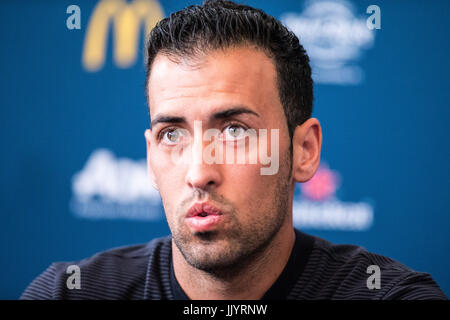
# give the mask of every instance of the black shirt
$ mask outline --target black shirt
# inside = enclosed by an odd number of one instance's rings
[[[351,245],[336,245],[318,237],[310,236],[295,229],[296,240],[288,262],[280,276],[265,294],[262,299],[363,299],[372,300],[395,299],[448,299],[429,274],[415,271],[392,259],[369,252],[362,247]],[[44,272],[31,283],[22,295],[21,299],[182,299],[188,298],[179,285],[173,273],[171,237],[155,239],[146,244],[118,248],[99,253],[89,258],[74,262],[59,262],[51,264]],[[68,267],[74,264],[80,267],[80,289],[69,289],[66,282],[71,274],[66,272]],[[380,288],[369,288],[368,279],[371,275],[367,270],[372,264],[380,268]]]

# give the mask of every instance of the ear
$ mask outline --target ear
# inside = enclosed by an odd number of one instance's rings
[[[156,183],[156,180],[153,169],[152,168],[150,160],[150,149],[152,136],[151,134],[151,130],[149,129],[148,128],[145,132],[145,136],[147,148],[147,160],[148,176],[149,174],[150,181],[155,189],[159,190],[159,189]]]
[[[305,182],[312,178],[319,166],[320,160],[322,137],[321,127],[319,121],[315,118],[310,118],[301,125],[296,128],[294,132],[292,142],[293,146],[293,158],[292,171],[293,177],[296,182]]]

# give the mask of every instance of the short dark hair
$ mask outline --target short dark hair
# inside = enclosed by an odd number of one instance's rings
[[[224,49],[229,47],[245,45],[254,46],[264,51],[275,63],[277,74],[277,83],[280,100],[283,106],[287,121],[289,132],[291,138],[296,127],[311,117],[313,101],[313,83],[308,57],[305,50],[294,33],[290,31],[279,21],[261,10],[229,1],[219,0],[207,0],[201,5],[191,5],[159,21],[149,35],[147,50],[147,61],[146,92],[153,61],[158,53],[176,57],[193,57],[203,54],[209,50]]]

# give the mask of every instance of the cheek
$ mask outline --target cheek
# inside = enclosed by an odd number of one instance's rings
[[[260,174],[261,165],[233,165],[228,167],[225,171],[226,176],[222,187],[224,196],[233,202],[239,207],[251,208],[255,208],[273,198],[277,182],[277,175],[268,176]]]
[[[150,162],[155,178],[166,212],[173,212],[173,208],[171,208],[171,204],[175,204],[175,200],[179,198],[180,192],[184,180],[184,175],[182,166],[173,165],[166,153],[154,148],[157,150],[152,150]]]
[[[152,169],[158,184],[158,186],[161,186],[169,180],[172,180],[173,176],[177,176],[175,174],[180,166],[176,164],[172,161],[172,157],[170,149],[167,150],[157,146],[153,146],[150,150],[150,165]]]

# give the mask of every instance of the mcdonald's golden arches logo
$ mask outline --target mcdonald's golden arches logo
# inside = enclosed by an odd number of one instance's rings
[[[94,9],[93,13],[91,16],[85,38],[84,46],[83,50],[82,63],[85,69],[92,72],[99,70],[104,65],[107,47],[108,33],[110,22],[114,23],[112,29],[114,42],[113,53],[113,57],[115,64],[119,67],[125,68],[130,66],[135,63],[139,46],[139,34],[142,21],[145,25],[145,34],[147,35],[157,22],[164,17],[163,11],[158,1],[154,0],[135,0],[131,2],[127,2],[124,0],[101,0]]]

